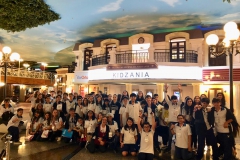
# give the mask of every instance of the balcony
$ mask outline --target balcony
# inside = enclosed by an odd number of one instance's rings
[[[124,63],[141,63],[148,62],[149,58],[149,53],[147,52],[142,52],[131,50],[127,51],[118,51],[116,54],[116,62],[117,64]]]
[[[99,54],[101,55],[96,55],[92,56],[92,65],[90,66],[96,66],[100,65],[109,64],[107,62],[107,58],[105,54]]]
[[[53,80],[54,80],[54,74],[50,72],[43,72],[31,71],[25,70],[13,69],[7,68],[7,72],[6,75],[12,77],[28,78],[35,79]],[[1,76],[4,76],[4,69],[2,68],[1,72]]]
[[[191,50],[187,50],[186,53],[181,53],[181,56],[178,56],[181,58],[177,59],[172,54],[172,57],[170,56],[171,54],[170,55],[170,50],[166,49],[158,49],[154,51],[154,58],[155,62],[179,62],[194,63],[198,63],[198,55],[196,51]],[[185,58],[184,56],[185,54]]]

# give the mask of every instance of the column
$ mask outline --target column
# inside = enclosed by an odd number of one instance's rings
[[[192,97],[196,96],[200,96],[201,92],[200,94],[200,84],[198,83],[194,83],[192,84],[193,86],[193,92],[191,93],[193,93]],[[191,97],[190,94],[189,96]]]
[[[78,51],[74,51],[75,57],[75,63],[77,63],[77,66],[75,67],[75,71],[82,71],[83,69],[83,58],[84,50],[80,50]]]
[[[109,64],[115,64],[116,62],[116,48],[114,47],[111,48],[113,49],[109,52],[110,56],[110,60]]]
[[[101,90],[103,94],[104,90],[104,84],[98,84],[99,90],[100,92]]]
[[[127,84],[129,83],[125,84],[126,86],[126,90],[129,94],[129,96],[132,92],[132,84]]]
[[[238,84],[234,84],[234,98],[233,96],[234,100],[234,114],[236,117],[238,122],[240,122],[240,111],[239,113],[240,106],[240,102],[238,98],[239,96],[240,98],[240,83],[236,83]]]
[[[74,84],[74,89],[73,87],[74,91],[75,92],[79,94],[80,94],[79,88],[79,84]]]
[[[159,98],[158,98],[160,102],[164,99],[163,88],[164,84],[163,83],[159,83],[155,85],[157,85],[157,93]]]
[[[20,85],[20,91],[19,98],[19,102],[25,102],[25,99],[26,87],[25,85]]]
[[[152,43],[148,49],[149,57],[148,63],[149,62],[155,62],[154,57],[154,46],[153,48]]]

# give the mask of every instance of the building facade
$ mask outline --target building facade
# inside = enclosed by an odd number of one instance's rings
[[[164,83],[170,84],[169,91],[169,95],[174,94],[178,95],[177,88],[178,83],[183,84],[183,97],[189,96],[192,97],[202,94],[206,94],[210,99],[216,96],[217,92],[224,92],[228,103],[229,99],[228,64],[228,57],[224,55],[218,57],[214,57],[209,54],[209,48],[205,41],[206,37],[210,34],[214,33],[220,37],[224,37],[224,30],[203,31],[197,28],[196,30],[192,30],[168,33],[152,34],[142,33],[127,37],[116,39],[109,39],[95,40],[94,43],[76,43],[73,51],[76,57],[75,61],[77,65],[74,73],[67,74],[67,81],[66,86],[67,90],[77,92],[83,95],[93,92],[101,91],[108,94],[120,94],[126,89],[129,93],[134,92],[143,91],[144,95],[149,94],[158,93],[163,99],[163,89]],[[238,55],[234,57],[234,95],[239,97],[240,91],[240,78],[238,70],[240,74],[240,57]],[[220,42],[214,52],[222,52],[222,47]],[[235,99],[234,106],[239,106],[239,102]]]

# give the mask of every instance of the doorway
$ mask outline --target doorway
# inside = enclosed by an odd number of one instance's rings
[[[223,94],[223,88],[210,88],[208,91],[208,97],[210,101],[214,98],[216,97],[217,93],[222,92]]]

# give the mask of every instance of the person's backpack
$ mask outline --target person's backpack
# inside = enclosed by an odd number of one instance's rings
[[[8,111],[7,111],[3,113],[2,116],[2,120],[5,121],[9,121],[14,115],[12,112]]]

